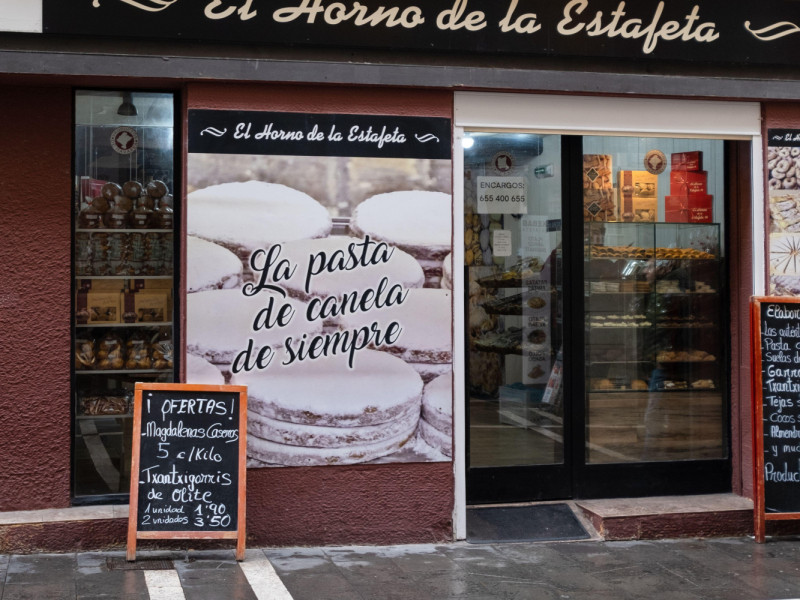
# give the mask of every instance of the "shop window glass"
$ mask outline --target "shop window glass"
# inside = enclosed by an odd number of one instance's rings
[[[584,137],[583,146],[584,281],[586,460],[589,464],[718,459],[727,457],[726,326],[724,303],[724,191],[723,142],[716,140],[614,137]]]
[[[123,502],[129,486],[133,394],[135,381],[172,382],[175,376],[173,286],[175,258],[174,101],[173,94],[114,91],[78,91],[75,97],[73,221],[73,411],[73,499],[77,503],[117,497]]]

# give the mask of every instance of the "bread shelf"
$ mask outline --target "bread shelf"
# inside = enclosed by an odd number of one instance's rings
[[[81,328],[85,329],[94,328],[152,328],[171,327],[174,323],[170,321],[168,322],[150,322],[128,323],[100,323],[78,324],[75,325],[76,328]]]
[[[109,370],[101,369],[83,370],[79,369],[75,371],[76,375],[130,375],[137,374],[135,375],[148,374],[171,374],[173,370],[172,368],[158,370],[156,369],[107,369]]]

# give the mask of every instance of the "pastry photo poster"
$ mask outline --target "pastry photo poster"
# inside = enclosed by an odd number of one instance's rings
[[[770,294],[782,296],[800,296],[800,130],[770,129],[768,133],[767,164],[770,216],[769,252],[770,280]]]
[[[319,466],[367,463],[450,461],[452,454],[452,293],[448,286],[452,245],[451,120],[425,117],[189,110],[186,207],[186,378],[189,383],[231,383],[248,387],[248,467]]]

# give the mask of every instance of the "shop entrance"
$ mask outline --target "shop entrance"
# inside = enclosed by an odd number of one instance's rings
[[[464,133],[464,281],[467,504],[479,504],[561,499],[721,492],[730,490],[728,359],[729,350],[725,213],[726,142],[720,139],[614,136],[576,136],[483,130]]]

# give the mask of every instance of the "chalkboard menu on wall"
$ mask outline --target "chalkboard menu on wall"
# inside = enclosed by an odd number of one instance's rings
[[[762,297],[753,299],[751,309],[751,329],[753,333],[753,393],[754,435],[755,527],[757,540],[764,542],[766,520],[800,519],[800,298]]]
[[[225,386],[178,384],[150,384],[136,383],[128,542],[128,560],[135,560],[136,539],[237,539],[237,559],[243,559],[245,522],[244,513],[246,441],[246,388],[242,386]]]

